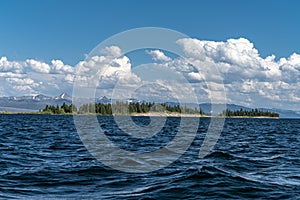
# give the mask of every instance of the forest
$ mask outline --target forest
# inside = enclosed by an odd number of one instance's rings
[[[243,110],[242,108],[239,110],[232,111],[228,109],[227,109],[223,111],[220,115],[220,116],[235,117],[241,116],[243,117],[247,116],[245,117],[279,117],[279,114],[275,112],[266,111],[257,109],[258,108],[249,110]]]
[[[110,104],[97,103],[83,104],[78,108],[72,104],[68,105],[64,102],[61,106],[47,105],[41,111],[41,113],[46,114],[90,114],[95,113],[98,115],[109,116],[113,114],[118,115],[125,115],[137,113],[162,112],[189,114],[197,114],[202,116],[204,115],[209,116],[200,108],[196,108],[192,109],[185,106],[175,105],[168,105],[165,103],[131,103],[117,102]],[[275,112],[261,110],[257,109],[246,110],[242,109],[233,111],[228,109],[225,110],[220,113],[219,116],[234,117],[279,117],[279,114]]]
[[[62,106],[46,105],[44,109],[41,110],[41,113],[50,114],[69,114],[67,113],[74,114],[84,114],[95,113],[99,115],[105,115],[103,116],[115,114],[122,115],[137,113],[161,112],[173,112],[187,114],[196,114],[203,115],[205,114],[202,109],[195,108],[193,109],[177,105],[168,105],[164,103],[126,103],[117,101],[116,103],[110,104],[97,103],[95,104],[91,103],[82,105],[78,108],[72,104],[68,105],[64,102]]]

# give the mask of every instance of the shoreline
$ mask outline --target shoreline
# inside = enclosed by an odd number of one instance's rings
[[[191,117],[210,118],[229,118],[237,119],[241,118],[241,119],[245,118],[262,119],[279,119],[280,117],[260,116],[213,116],[209,115],[191,114],[186,114],[174,112],[175,113],[163,112],[159,112],[139,113],[132,113],[128,115],[124,114],[125,115],[101,115],[94,113],[86,113],[82,114],[76,113],[69,113],[55,114],[51,113],[35,112],[0,112],[0,115],[76,115],[81,116],[87,115],[87,116],[91,115],[102,116],[119,116],[144,117]]]

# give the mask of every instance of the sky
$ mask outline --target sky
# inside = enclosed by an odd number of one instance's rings
[[[261,106],[290,108],[295,110],[299,107],[300,93],[298,84],[300,65],[300,26],[299,1],[294,0],[282,1],[276,0],[255,1],[222,0],[198,1],[115,1],[43,0],[45,1],[33,0],[22,1],[12,0],[1,0],[0,5],[1,10],[0,15],[0,96],[24,95],[42,93],[48,95],[56,95],[65,91],[72,94],[75,67],[83,66],[87,55],[101,42],[115,34],[135,28],[148,27],[159,27],[166,28],[181,32],[195,40],[176,41],[189,59],[203,57],[202,64],[213,63],[220,71],[220,75],[224,82],[228,102],[251,106]],[[174,63],[184,66],[183,61],[177,58],[168,57],[166,52],[160,52],[153,50],[148,50],[131,57],[121,55],[113,62],[121,62],[120,67],[129,73],[128,66],[121,66],[123,61],[127,59],[131,67],[151,59],[160,66],[173,68]],[[205,45],[213,46],[214,50],[204,48]],[[197,70],[202,71],[202,67],[194,66]],[[192,47],[199,52],[191,52]],[[165,59],[157,59],[160,54]],[[175,69],[182,72],[181,67]],[[185,73],[189,78],[192,74]],[[208,91],[204,91],[209,96]]]

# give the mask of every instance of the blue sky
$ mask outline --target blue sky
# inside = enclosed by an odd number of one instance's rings
[[[28,0],[24,1],[12,0],[1,0],[0,5],[0,96],[14,96],[40,93],[53,96],[63,92],[72,93],[75,74],[75,69],[95,68],[85,59],[87,54],[100,43],[113,35],[133,28],[150,27],[161,27],[181,32],[194,39],[176,41],[189,60],[198,59],[201,65],[191,67],[181,59],[155,49],[123,55],[117,46],[106,49],[107,56],[102,59],[94,58],[93,62],[98,62],[99,66],[112,65],[101,77],[105,82],[101,86],[103,90],[98,93],[107,96],[108,89],[117,81],[130,85],[128,81],[132,78],[131,83],[141,83],[141,78],[131,71],[136,65],[150,60],[159,66],[166,67],[182,72],[186,78],[194,84],[199,83],[194,88],[202,102],[208,101],[207,97],[213,96],[201,80],[210,80],[216,97],[221,87],[218,81],[223,80],[228,102],[254,107],[278,107],[299,110],[300,102],[300,31],[300,16],[299,12],[300,2],[295,0],[282,1],[276,0],[244,1],[240,0],[180,1],[157,1],[131,1],[53,0]],[[195,73],[195,70],[200,72],[212,70],[206,67],[214,64],[220,72],[220,77],[209,77],[204,73]],[[149,91],[160,91],[156,84],[155,88],[148,88]],[[160,89],[164,95],[168,88]]]
[[[234,0],[224,1],[220,0],[204,1],[121,1],[109,1],[47,0],[43,1],[35,0],[20,1],[16,0],[1,0],[0,5],[1,9],[0,16],[1,29],[0,34],[0,55],[15,60],[21,60],[32,58],[48,62],[52,59],[61,59],[68,64],[73,65],[84,58],[84,54],[89,53],[98,43],[114,34],[133,28],[148,26],[164,27],[176,30],[195,38],[221,41],[230,38],[246,37],[253,43],[262,56],[274,54],[280,57],[289,55],[294,52],[300,53],[300,30],[299,23],[300,19],[299,10],[300,5],[299,1],[281,1],[275,0],[255,1],[242,1]]]

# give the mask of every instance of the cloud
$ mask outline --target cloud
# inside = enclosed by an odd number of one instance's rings
[[[188,38],[183,38],[185,39],[180,39],[176,42],[183,48],[184,53],[189,57],[196,58],[201,60],[205,60],[210,59],[216,62],[216,63],[221,62],[227,63],[233,65],[254,66],[256,61],[251,58],[259,57],[258,51],[254,47],[253,43],[248,40],[244,38],[234,39],[229,39],[225,42],[221,42],[201,40]]]
[[[172,88],[170,88],[165,84],[169,84],[168,83],[160,81],[141,85],[141,87],[138,87],[133,94],[131,94],[132,97],[138,99],[142,99],[146,101],[152,102],[154,101],[161,102],[165,102],[169,101],[172,102],[176,102],[177,98],[176,97],[172,91]]]
[[[24,77],[24,74],[15,73],[11,72],[0,72],[0,79],[2,77],[6,78],[7,77],[20,77],[18,78]]]
[[[0,60],[0,72],[22,73],[23,71],[23,67],[21,63],[14,61],[8,61],[7,57],[1,57]]]
[[[110,47],[106,47],[100,51],[100,53],[107,57],[112,58],[117,58],[122,56],[122,54],[123,54],[121,49],[117,46],[108,46]]]
[[[258,51],[250,41],[244,38],[234,39],[230,39],[225,42],[221,42],[209,41],[185,38],[177,41],[177,42],[183,49],[187,57],[195,59],[199,61],[206,62],[212,62],[218,69],[221,73],[226,74],[226,81],[235,81],[238,79],[242,80],[251,78],[252,79],[267,80],[272,81],[280,79],[281,75],[281,72],[279,68],[280,63],[276,62],[274,55],[264,58],[260,57]]]
[[[184,38],[176,41],[185,54],[185,58],[179,57],[172,59],[159,50],[146,51],[152,58],[157,66],[166,68],[182,75],[192,86],[192,91],[196,93],[199,102],[207,102],[211,98],[222,99],[222,90],[226,90],[227,102],[255,107],[259,106],[266,107],[280,107],[294,109],[298,109],[300,105],[300,54],[294,53],[285,58],[276,58],[275,54],[263,58],[252,42],[245,38],[229,39],[225,41],[213,41]],[[96,87],[98,95],[107,95],[117,86],[125,90],[149,83],[133,71],[130,60],[118,46],[110,46],[99,51],[99,55],[88,57],[74,66],[67,65],[60,60],[53,60],[49,63],[33,59],[28,59],[24,61],[11,61],[4,57],[0,57],[0,95],[21,95],[31,93],[41,93],[55,95],[62,91],[72,91],[74,80],[76,80],[85,87]],[[162,73],[156,85],[141,88],[147,92],[143,92],[143,98],[152,99],[156,96],[164,94],[168,96],[167,92],[168,87],[158,87],[158,83],[171,84],[179,91],[184,91],[184,84],[170,83],[171,79],[163,79],[168,75]],[[145,73],[145,77],[151,75]]]
[[[32,71],[40,73],[62,73],[60,74],[69,73],[74,73],[74,67],[67,65],[66,65],[60,60],[52,60],[50,65],[44,62],[33,59],[28,59],[25,61],[10,61],[5,57],[1,57],[0,60],[0,73],[6,72],[18,74],[24,73],[24,70],[28,71]]]
[[[102,55],[89,57],[84,61],[79,62],[75,67],[76,69],[76,76],[75,78],[76,84],[83,88],[97,88],[100,90],[112,91],[117,84],[121,85],[123,87],[131,87],[140,81],[138,76],[131,72],[131,64],[129,58],[126,56],[122,55],[121,48],[114,46],[104,48],[100,51]]]
[[[39,86],[39,83],[36,83],[33,79],[29,78],[6,78],[5,81],[7,83],[6,86],[12,90],[13,90],[23,93],[23,92],[27,92],[34,93],[36,88]]]
[[[194,82],[199,85],[200,82],[209,83],[219,83],[223,82],[227,95],[228,101],[234,103],[250,106],[254,106],[259,105],[269,107],[278,107],[278,104],[295,109],[300,105],[297,100],[300,96],[300,91],[296,86],[300,81],[300,55],[295,53],[288,57],[276,59],[275,55],[271,55],[264,58],[260,56],[259,51],[255,48],[254,44],[245,38],[229,39],[224,42],[220,42],[185,38],[177,41],[177,43],[182,49],[186,56],[186,59],[178,58],[165,62],[162,64],[182,73],[190,82]],[[203,92],[206,88],[202,86],[199,92]],[[209,94],[208,90],[205,91]]]
[[[47,64],[43,62],[38,61],[33,59],[27,59],[26,62],[27,66],[31,68],[33,71],[43,73],[49,73],[51,69],[51,67]]]
[[[74,79],[74,75],[68,74],[67,74],[64,79],[66,81],[70,83],[73,83]]]
[[[19,78],[6,78],[7,81],[14,84],[23,85],[32,85],[34,86],[39,84],[34,83],[34,81],[32,79],[28,78],[23,79]]]
[[[51,69],[52,67],[52,72],[57,73],[74,73],[74,67],[68,66],[70,65],[66,65],[60,60],[52,60],[51,62],[52,66]]]
[[[0,57],[0,91],[2,96],[6,96],[13,95],[15,96],[42,93],[52,95],[58,95],[56,94],[65,90],[71,91],[73,81],[72,80],[74,76],[74,67],[65,64],[59,60],[52,60],[50,64],[40,61],[33,59],[28,59],[24,61],[11,61],[6,58],[8,57]]]
[[[161,61],[166,62],[171,60],[171,58],[166,56],[162,51],[158,50],[152,50],[148,51],[149,50],[145,51],[150,55],[151,55],[153,60],[156,61]]]

